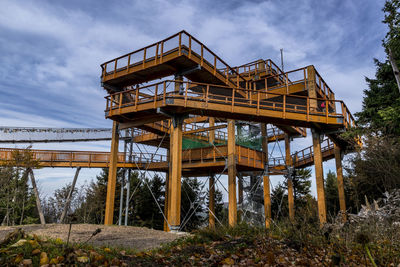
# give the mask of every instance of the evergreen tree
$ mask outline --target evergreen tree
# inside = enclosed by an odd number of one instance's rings
[[[363,100],[362,111],[355,114],[358,118],[358,122],[361,126],[366,127],[373,132],[387,136],[400,136],[400,93],[394,76],[392,67],[388,58],[384,62],[380,62],[378,59],[374,59],[376,70],[375,78],[366,78],[368,89],[364,90],[364,96]],[[389,56],[389,48],[392,53],[395,62],[399,67],[400,59],[400,20],[399,9],[400,5],[398,0],[386,1],[383,11],[385,12],[385,18],[383,22],[388,26],[389,30],[382,44]]]
[[[294,200],[295,208],[296,212],[302,210],[306,206],[310,196],[311,190],[311,169],[300,169],[295,171],[295,175],[292,177]],[[287,179],[284,183],[280,183],[273,189],[271,193],[271,198],[272,216],[275,220],[280,217],[286,217],[290,214],[288,208]]]
[[[327,211],[328,213],[331,217],[335,217],[339,211],[341,209],[340,208],[337,183],[337,178],[335,173],[329,170],[325,179],[324,188],[325,186],[325,198],[327,207]]]
[[[182,178],[181,193],[181,225],[184,225],[182,230],[186,231],[190,231],[196,229],[202,225],[205,221],[207,214],[205,213],[205,209],[203,201],[203,196],[201,190],[201,184],[197,178],[187,177]]]
[[[38,168],[39,164],[37,160],[33,160],[32,154],[29,149],[24,150],[17,150],[13,152],[11,160],[5,164],[0,166],[0,215],[2,225],[14,225],[32,223],[38,223],[38,214],[36,206],[35,196],[32,189],[28,184],[28,169]]]

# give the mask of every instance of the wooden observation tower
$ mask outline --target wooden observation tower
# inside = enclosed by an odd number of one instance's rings
[[[335,95],[313,66],[309,66],[286,72],[281,71],[271,60],[259,60],[237,67],[231,67],[202,43],[184,30],[163,40],[102,64],[102,85],[107,91],[105,117],[114,121],[111,152],[105,164],[109,169],[105,222],[112,225],[117,167],[138,168],[139,163],[143,169],[166,172],[167,186],[165,202],[166,229],[180,230],[181,177],[209,176],[209,193],[210,227],[216,223],[213,217],[215,174],[220,173],[228,176],[229,214],[229,225],[237,224],[237,177],[244,175],[254,175],[263,182],[264,194],[265,223],[267,228],[271,218],[269,176],[283,173],[290,174],[291,169],[315,165],[319,219],[322,224],[326,222],[326,208],[323,181],[323,161],[334,158],[336,162],[341,211],[345,210],[341,155],[360,145],[360,139],[349,141],[341,138],[340,134],[356,124],[344,101],[335,99]],[[166,150],[165,155],[152,156],[150,160],[129,162],[118,154],[119,130],[132,129],[133,141]],[[306,128],[310,128],[312,133],[312,146],[294,154],[290,150],[290,142],[293,137],[306,137]],[[268,156],[268,141],[285,140],[285,158],[277,160]],[[290,217],[294,219],[293,187],[288,174],[289,207]],[[243,135],[243,124],[254,130],[251,134],[252,140],[244,140],[238,135]],[[250,142],[258,139],[259,143]],[[135,158],[141,156],[134,153]]]

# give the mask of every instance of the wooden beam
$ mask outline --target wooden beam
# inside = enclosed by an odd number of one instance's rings
[[[337,182],[339,199],[340,207],[343,217],[343,222],[346,222],[347,220],[346,208],[345,197],[342,167],[341,156],[341,152],[340,147],[335,144],[334,145],[334,151],[336,164],[336,168]]]
[[[78,176],[81,169],[81,167],[77,167],[72,184],[70,190],[66,199],[66,202],[62,213],[59,222],[62,223],[63,223],[66,215],[69,209],[71,200],[72,198],[73,191],[75,190],[75,187]]]
[[[213,132],[215,135],[215,131],[214,130],[228,127],[225,125],[218,125],[216,126],[208,127],[196,129],[195,130],[185,131],[182,133],[185,135],[201,132],[209,131],[213,131]]]
[[[119,135],[118,122],[114,121],[113,124],[112,137],[109,168],[107,188],[106,205],[104,225],[112,225],[113,223],[114,207],[114,203],[116,184],[117,169],[118,155]]]
[[[184,121],[184,123],[195,123],[207,121],[210,118],[206,116],[196,116],[194,117],[186,118]]]
[[[312,129],[312,136],[314,155],[315,174],[317,190],[318,210],[319,215],[319,219],[321,226],[326,223],[326,207],[324,187],[323,165],[320,138],[320,133],[318,132],[314,129]]]
[[[292,178],[288,174],[288,179],[287,183],[288,189],[288,203],[289,213],[289,217],[292,222],[294,222],[295,211],[294,206],[294,191]],[[285,156],[287,169],[291,167],[292,165],[291,155],[290,146],[290,138],[288,134],[285,134]]]
[[[308,66],[307,67],[307,86],[308,96],[312,98],[317,98],[316,78],[316,76],[315,67],[312,65]],[[316,99],[310,99],[309,102],[311,110],[316,111],[317,111],[317,108],[318,104]]]
[[[229,212],[228,210],[229,216],[229,226],[234,227],[237,223],[237,211],[236,188],[236,168],[235,145],[235,120],[228,120],[228,184],[229,206]]]
[[[209,132],[209,142],[210,144],[214,144],[215,140],[215,130],[211,127],[214,127],[215,125],[215,119],[214,117],[210,117],[209,120],[209,128],[212,128]]]
[[[32,169],[29,169],[29,172],[31,181],[35,196],[37,209],[38,209],[39,216],[41,224],[41,225],[45,225],[46,224],[44,216],[41,205],[39,194],[35,180],[34,174]]]
[[[270,189],[270,185],[269,176],[267,172],[265,172],[263,176],[263,182],[264,204],[265,222],[265,226],[268,230],[270,227],[272,214],[271,213],[271,206]],[[268,164],[268,143],[267,128],[267,124],[263,123],[261,123],[262,144],[262,148],[264,155],[264,163],[266,167],[266,171],[267,170]]]
[[[212,174],[209,179],[209,227],[211,228],[215,228],[215,178],[213,174]]]
[[[170,220],[170,177],[170,171],[171,169],[169,165],[168,171],[166,173],[165,192],[164,212],[164,217],[165,215],[166,221],[164,218],[164,231],[169,232],[170,230],[168,224]],[[167,151],[167,160],[169,163],[171,159],[170,157],[169,148]]]
[[[170,222],[171,231],[178,231],[180,226],[180,218],[181,186],[182,162],[182,122],[181,118],[173,118],[177,121],[171,124],[170,150],[171,162],[171,175],[170,180],[171,192],[170,201],[171,199],[170,208]]]

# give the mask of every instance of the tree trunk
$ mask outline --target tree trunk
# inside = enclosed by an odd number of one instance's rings
[[[390,48],[388,48],[388,52],[389,60],[391,64],[393,71],[397,84],[399,92],[400,94],[400,73],[396,63],[393,57],[393,56],[392,52]]]
[[[36,203],[40,219],[41,224],[44,225],[45,225],[45,220],[41,206],[39,195],[39,192],[38,192],[34,176],[32,169],[30,169],[30,175],[31,181],[35,195],[36,199]]]

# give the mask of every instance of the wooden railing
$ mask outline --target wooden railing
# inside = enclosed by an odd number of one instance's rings
[[[261,60],[256,60],[239,66],[233,67],[232,68],[243,77],[251,78],[261,73],[265,73],[270,75],[279,74],[283,74],[283,72],[273,61],[269,59],[265,60],[259,59]],[[229,74],[229,69],[221,69],[221,71],[226,72]]]
[[[206,64],[212,68],[214,75],[217,73],[224,76],[225,81],[229,81],[233,84],[239,85],[239,82],[245,82],[245,80],[232,68],[202,43],[185,31],[182,31],[163,40],[119,57],[113,59],[101,64],[103,81],[106,76],[113,75],[120,71],[129,71],[130,66],[136,66],[141,65],[145,68],[145,63],[153,59],[155,64],[163,63],[164,56],[172,52],[178,51],[179,55],[185,54],[188,58],[195,56],[199,58],[201,62],[200,65]],[[229,69],[231,73],[236,73],[235,79],[232,79],[228,74],[228,72],[222,72],[218,69]]]
[[[330,100],[322,98],[312,98],[307,96],[289,95],[277,93],[259,91],[255,92],[248,89],[208,84],[177,81],[164,81],[154,84],[113,94],[106,97],[106,108],[107,116],[111,116],[115,114],[121,114],[121,109],[125,107],[132,107],[136,111],[139,105],[153,103],[153,107],[156,109],[158,104],[163,105],[168,105],[167,99],[180,99],[184,101],[185,108],[188,101],[202,102],[202,108],[209,109],[211,104],[222,104],[227,106],[227,110],[234,112],[236,107],[248,107],[254,110],[254,115],[259,115],[260,110],[271,110],[281,112],[284,120],[287,114],[291,113],[302,114],[302,121],[312,121],[311,116],[319,116],[316,122],[323,123],[329,123],[329,118],[335,118],[335,124],[342,124],[345,128],[355,127],[355,122],[354,118],[343,101],[339,100]],[[169,91],[167,88],[167,83],[179,83],[183,85],[183,90],[178,91]],[[210,87],[216,88],[222,91],[225,90],[232,93],[227,95],[214,94],[210,92]],[[142,94],[141,91],[145,91],[152,87],[155,92],[155,95]],[[196,86],[198,92],[189,91],[189,88]],[[321,102],[325,102],[325,109],[320,110]],[[241,95],[250,95],[250,93],[256,97],[246,98]]]

